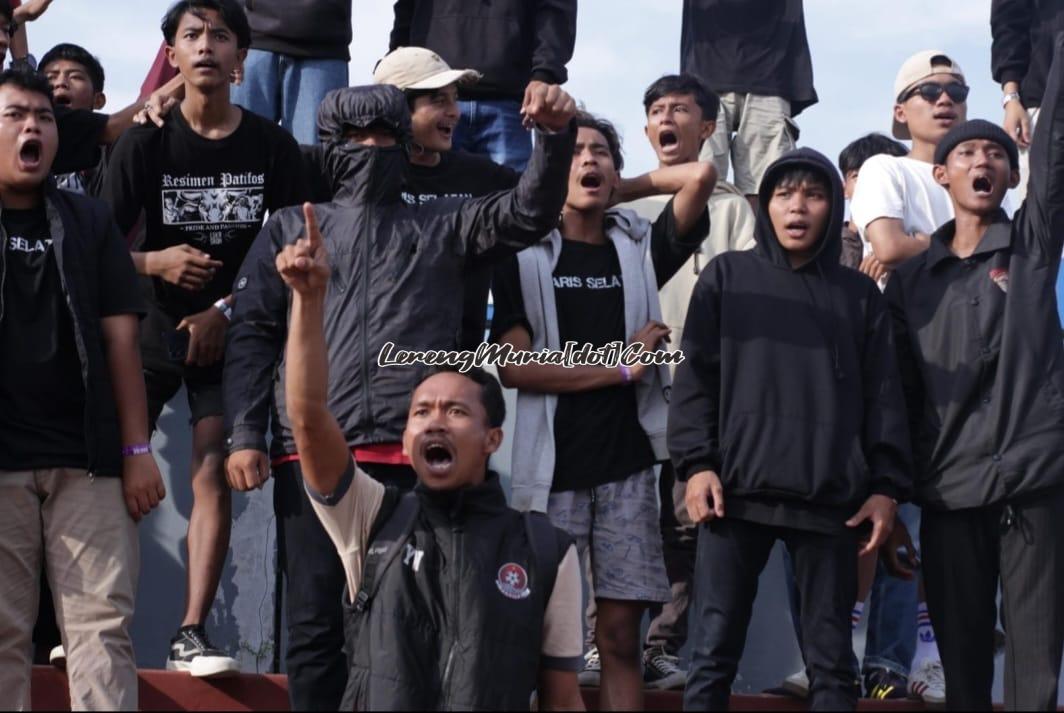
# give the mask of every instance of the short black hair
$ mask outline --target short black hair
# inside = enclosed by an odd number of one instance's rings
[[[70,43],[62,43],[55,46],[44,55],[38,65],[41,72],[45,72],[49,64],[56,61],[63,60],[72,62],[82,65],[88,74],[93,86],[94,91],[98,93],[104,91],[105,75],[104,70],[98,59],[81,46]]]
[[[671,94],[691,94],[702,111],[703,121],[716,121],[720,106],[720,98],[710,90],[696,77],[690,74],[682,73],[681,74],[665,75],[659,78],[648,87],[643,98],[644,111],[648,114],[651,106],[660,99]]]
[[[821,171],[807,165],[805,166],[796,166],[781,171],[773,177],[773,181],[770,190],[774,191],[781,186],[790,186],[797,187],[803,184],[818,185],[822,187],[830,193],[832,188],[831,179]]]
[[[42,75],[34,71],[20,68],[16,69],[10,69],[0,72],[0,87],[10,84],[27,91],[41,94],[47,98],[50,105],[54,106],[54,99],[50,82]]]
[[[225,24],[236,35],[238,48],[245,49],[251,46],[251,31],[247,16],[242,4],[234,0],[180,0],[172,5],[163,18],[161,25],[162,32],[167,45],[174,46],[177,30],[182,18],[188,13],[201,17],[203,12],[207,10],[215,10],[220,14]]]
[[[615,170],[619,172],[623,169],[624,162],[619,133],[613,124],[608,120],[597,117],[586,111],[582,110],[576,112],[574,125],[578,128],[589,128],[598,131],[606,140],[614,165]]]
[[[873,132],[851,142],[839,153],[838,164],[840,170],[844,176],[851,171],[859,170],[867,160],[873,156],[883,154],[897,157],[906,156],[909,152],[905,146],[881,133]]]
[[[498,428],[502,426],[506,416],[506,407],[501,385],[496,377],[481,367],[472,367],[465,371],[455,366],[439,366],[426,370],[419,380],[415,389],[430,378],[442,373],[456,373],[469,379],[481,387],[481,402],[485,409],[488,423],[491,428]]]
[[[13,20],[13,10],[10,3],[10,0],[0,0],[0,17],[4,18],[10,24]]]

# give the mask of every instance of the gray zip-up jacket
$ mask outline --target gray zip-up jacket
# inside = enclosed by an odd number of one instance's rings
[[[541,238],[555,226],[566,195],[575,132],[537,133],[534,153],[516,188],[474,199],[443,199],[413,207],[402,200],[401,191],[407,159],[404,147],[382,148],[353,145],[343,140],[343,130],[384,121],[409,138],[410,116],[403,93],[391,85],[339,89],[328,95],[319,112],[319,130],[326,136],[324,162],[333,179],[334,201],[314,206],[333,270],[325,305],[325,331],[329,361],[329,404],[351,446],[400,442],[407,415],[408,402],[421,370],[415,367],[378,366],[378,356],[387,342],[406,350],[455,349],[461,328],[463,280],[469,269],[505,257]],[[291,454],[296,451],[285,409],[283,356],[289,305],[288,291],[275,268],[276,253],[305,234],[302,209],[294,206],[272,215],[246,257],[233,288],[236,302],[228,334],[224,378],[225,417],[229,452],[250,448],[264,451],[273,394],[273,455]]]

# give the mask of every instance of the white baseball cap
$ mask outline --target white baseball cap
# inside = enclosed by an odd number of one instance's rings
[[[477,82],[481,76],[479,72],[469,69],[454,70],[436,53],[422,47],[401,47],[393,51],[380,60],[374,70],[373,77],[375,84],[391,84],[403,90],[429,90],[438,89],[453,84],[468,84]]]
[[[901,103],[903,95],[910,89],[921,81],[933,75],[944,74],[954,75],[963,82],[964,78],[963,71],[959,65],[942,50],[924,50],[913,55],[906,60],[901,67],[894,82],[894,99],[895,103]],[[893,137],[900,139],[911,139],[911,135],[907,126],[894,119],[892,109]]]

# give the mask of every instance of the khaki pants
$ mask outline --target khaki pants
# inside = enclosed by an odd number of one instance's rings
[[[28,710],[30,706],[30,660],[31,636],[38,609],[40,571],[44,566],[54,597],[56,616],[66,653],[72,710],[136,710],[138,701],[137,674],[129,630],[132,619],[139,566],[139,547],[136,528],[125,507],[119,478],[89,478],[83,469],[52,469],[31,471],[0,471],[0,708]]]
[[[731,92],[722,93],[716,129],[710,139],[704,143],[699,160],[714,162],[721,179],[727,179],[730,160],[734,171],[733,183],[744,195],[756,195],[765,171],[775,160],[796,147],[798,128],[791,116],[790,102],[784,98]]]

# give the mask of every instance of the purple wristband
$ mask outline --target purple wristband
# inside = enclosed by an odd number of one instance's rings
[[[632,380],[632,376],[630,368],[624,364],[620,364],[619,367],[622,377],[623,383],[630,383]]]
[[[152,451],[150,443],[145,443],[141,444],[136,444],[123,447],[121,451],[123,457],[135,456],[147,454],[151,453]]]

